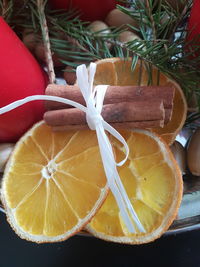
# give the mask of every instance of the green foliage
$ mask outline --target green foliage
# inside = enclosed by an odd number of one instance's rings
[[[50,37],[52,51],[57,54],[63,63],[74,68],[82,62],[87,63],[98,59],[110,57],[132,58],[132,68],[133,70],[139,58],[147,67],[149,75],[149,85],[152,81],[151,72],[151,66],[153,65],[170,77],[179,83],[185,94],[188,100],[195,93],[197,97],[197,101],[200,111],[200,90],[199,86],[200,82],[200,56],[194,56],[195,50],[191,51],[186,41],[187,29],[187,20],[192,3],[192,1],[182,0],[182,6],[179,4],[181,1],[174,1],[173,7],[168,0],[140,0],[130,1],[126,0],[128,7],[118,5],[117,8],[131,17],[137,22],[138,26],[126,25],[126,27],[115,28],[111,26],[109,34],[103,31],[92,33],[88,27],[90,22],[84,22],[79,19],[78,10],[60,11],[52,11],[46,4],[45,11]],[[0,0],[0,9],[1,13],[20,36],[24,29],[30,29],[41,36],[39,23],[41,14],[39,14],[34,0],[30,1],[25,0],[17,1],[10,1],[9,7],[5,8],[4,0]],[[125,43],[119,42],[117,38],[119,34],[127,29],[135,32],[141,38]],[[200,117],[200,113],[198,111],[194,118],[196,121],[196,116]]]
[[[11,15],[12,17],[13,12],[13,8],[14,4],[12,0],[8,1],[0,0],[0,12],[1,16],[2,16],[7,20],[5,21],[9,22]]]

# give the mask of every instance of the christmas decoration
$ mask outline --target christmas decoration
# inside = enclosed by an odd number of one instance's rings
[[[1,40],[0,47],[1,69],[0,74],[1,90],[0,107],[4,106],[16,100],[32,94],[43,94],[44,92],[47,80],[44,73],[39,65],[23,44],[12,30],[1,17],[0,20],[0,32]],[[37,121],[42,119],[44,109],[42,101],[35,103],[30,103],[16,110],[15,112],[11,112],[0,117],[0,142],[14,142],[31,126]]]
[[[154,240],[157,237],[168,227],[176,215],[181,200],[182,192],[182,177],[177,165],[169,151],[169,147],[157,136],[150,132],[141,131],[135,132],[136,136],[130,139],[134,141],[138,134],[143,133],[136,143],[140,140],[141,144],[137,147],[138,153],[133,145],[126,143],[125,139],[112,127],[106,122],[101,115],[103,104],[103,99],[108,88],[108,85],[100,85],[92,91],[96,68],[96,64],[90,63],[89,75],[85,65],[80,65],[77,69],[77,78],[79,86],[86,104],[86,107],[76,102],[66,99],[53,96],[31,96],[13,103],[9,106],[3,107],[0,111],[0,115],[30,101],[40,99],[53,100],[73,106],[86,113],[87,122],[90,129],[96,131],[99,149],[109,188],[110,188],[120,212],[118,213],[128,233],[123,233],[121,238],[115,242],[138,243],[143,243]],[[19,142],[11,158],[11,166],[16,166],[18,161],[22,164],[22,155],[26,155],[23,161],[27,163],[31,161],[39,163],[38,165],[42,168],[36,181],[35,175],[30,175],[31,180],[37,182],[33,186],[38,188],[33,195],[27,192],[32,189],[32,181],[26,179],[27,183],[24,183],[23,173],[24,169],[19,168],[17,172],[10,168],[6,168],[5,174],[3,179],[2,198],[10,222],[13,228],[19,236],[28,240],[39,242],[50,242],[64,240],[73,234],[95,215],[93,213],[98,202],[98,208],[102,201],[102,188],[104,192],[104,198],[106,195],[106,186],[98,188],[95,178],[95,186],[91,187],[87,181],[83,188],[82,183],[78,191],[79,185],[72,183],[73,189],[69,189],[69,185],[72,178],[83,181],[79,175],[84,175],[71,172],[71,165],[77,170],[76,162],[77,162],[76,156],[83,155],[86,162],[81,161],[88,177],[87,172],[91,171],[91,168],[85,168],[91,160],[85,157],[85,152],[96,145],[90,143],[92,139],[91,132],[79,132],[69,131],[64,133],[64,137],[69,143],[60,147],[61,151],[57,151],[52,158],[52,152],[48,152],[50,150],[56,151],[55,144],[63,143],[59,134],[54,135],[52,144],[52,139],[53,131],[43,124],[38,124],[31,129]],[[152,169],[148,164],[145,168],[145,179],[149,179],[153,183],[152,175],[155,179],[160,181],[158,187],[155,183],[156,192],[160,194],[152,194],[152,185],[148,188],[154,198],[160,195],[160,202],[159,206],[162,210],[162,220],[158,220],[157,213],[155,223],[149,227],[155,229],[155,233],[160,229],[156,236],[145,223],[145,229],[143,223],[147,220],[138,217],[142,209],[136,211],[134,203],[129,198],[120,179],[118,172],[117,166],[122,166],[129,157],[129,150],[133,147],[133,152],[130,151],[130,161],[135,153],[139,158],[143,158],[147,154],[151,161],[155,153],[159,155],[159,160],[156,156],[155,172],[152,174]],[[126,158],[115,164],[115,152],[110,148],[114,145],[105,133],[105,130],[119,142],[120,146],[123,145],[123,149]],[[84,204],[80,209],[80,205],[77,200],[82,198],[87,191],[94,197],[89,196],[90,202],[90,209],[85,212]],[[73,208],[68,209],[69,201],[65,202],[65,197],[61,200],[54,188],[55,186],[62,190],[63,194],[69,198],[72,194],[76,202],[73,201],[69,206]],[[45,151],[43,145],[48,147],[47,152],[51,156],[51,160],[47,160],[50,156],[40,157],[40,148]],[[65,173],[70,177],[63,189],[63,181],[62,177]],[[13,172],[18,182],[13,192]],[[22,195],[17,186],[23,182],[24,192]],[[74,159],[69,165],[69,169],[65,170],[66,160]],[[42,199],[47,204],[37,207],[37,202]],[[42,224],[43,218],[49,218],[47,224]],[[47,187],[51,195],[49,199],[47,191],[43,189]],[[82,142],[80,145],[76,138],[77,134]],[[32,218],[38,218],[39,222],[35,224]],[[59,180],[56,173],[57,171],[62,174]],[[134,168],[139,172],[140,167],[137,164]],[[159,163],[162,158],[163,160],[162,164],[157,166],[157,159]],[[166,184],[166,177],[170,184],[170,189]],[[141,234],[142,238],[138,241],[138,232]],[[64,160],[64,171],[60,169]],[[143,144],[145,139],[149,141],[147,144]],[[76,220],[80,217],[79,212],[83,220]],[[71,154],[73,149],[75,150],[75,155]],[[130,176],[125,175],[125,179],[129,179]],[[60,220],[52,219],[52,215]],[[100,167],[96,165],[96,172]],[[19,201],[22,197],[26,201]],[[143,200],[146,204],[145,194]],[[54,216],[57,212],[60,216]],[[37,217],[38,211],[41,216]],[[39,145],[34,146],[32,142]],[[63,208],[66,211],[62,214]],[[162,177],[158,174],[162,172]],[[8,200],[13,198],[13,202]],[[70,138],[66,137],[68,133]],[[152,138],[152,144],[149,143]],[[66,150],[62,151],[65,146]],[[150,174],[146,173],[150,170]],[[131,190],[135,190],[134,186]]]
[[[48,126],[43,122],[35,125],[20,140],[9,161],[4,172],[2,192],[2,201],[7,215],[13,228],[20,237],[36,242],[51,242],[63,240],[83,229],[84,225],[93,217],[92,221],[85,229],[95,236],[110,241],[134,244],[150,242],[165,232],[175,219],[171,229],[175,231],[180,219],[183,226],[185,220],[177,212],[181,201],[183,181],[185,188],[184,193],[200,189],[189,182],[192,173],[199,180],[198,155],[198,134],[191,143],[191,152],[187,150],[188,166],[185,166],[185,148],[173,144],[174,158],[169,146],[178,138],[186,142],[192,131],[200,126],[200,95],[199,91],[200,75],[200,61],[198,36],[199,32],[199,23],[196,11],[199,7],[199,1],[177,1],[165,0],[156,1],[144,0],[124,1],[123,5],[116,5],[116,1],[57,1],[51,0],[23,1],[0,1],[0,13],[13,30],[1,19],[0,23],[12,34],[12,45],[2,46],[2,73],[6,79],[2,79],[3,89],[8,84],[16,83],[15,89],[4,90],[0,106],[0,112],[6,109],[8,113],[0,115],[0,142],[15,141],[36,121],[43,116]],[[107,188],[105,180],[105,173],[112,192],[105,201],[106,205],[96,212],[106,195]],[[95,78],[91,78],[95,71],[90,68],[88,81],[86,68],[79,65],[85,63],[88,67],[91,62],[95,62],[97,67]],[[38,172],[38,167],[31,163],[39,160],[39,177],[23,175],[24,170]],[[92,130],[96,129],[98,138],[100,137],[99,147],[93,142],[95,134],[91,130],[75,131],[89,126]],[[121,137],[108,123],[122,126],[126,128]],[[109,135],[103,135],[105,128],[98,131],[100,125],[106,125],[106,129],[119,137],[118,141]],[[38,208],[38,202],[47,203],[45,210],[50,227],[42,223],[44,215],[44,204]],[[49,83],[44,94],[45,78],[42,68],[48,69]],[[83,67],[85,75],[79,76],[78,83],[75,72],[77,65],[79,70]],[[8,59],[8,49],[16,46],[17,55],[13,54]],[[20,42],[16,35],[21,39],[38,62],[38,64]],[[16,102],[10,106],[10,112],[3,106],[22,98],[22,102]],[[124,164],[115,164],[115,156],[119,161],[125,157],[128,161]],[[195,108],[187,109],[187,105],[195,97]],[[109,182],[108,170],[115,174],[113,183]],[[133,127],[148,128],[131,131],[127,129],[131,122]],[[70,174],[66,184],[60,172]],[[161,93],[173,94],[173,88],[176,93],[169,99]],[[39,190],[31,195],[35,181]],[[26,201],[18,206],[17,202],[26,195]],[[48,100],[45,104],[45,113],[41,102],[32,100]],[[140,100],[134,98],[147,91],[151,96],[143,94]],[[64,83],[64,79],[73,86],[57,84]],[[9,155],[3,159],[3,169]],[[65,204],[69,197],[70,209]],[[184,134],[189,128],[189,133],[186,139]],[[94,179],[93,172],[97,174],[94,187]],[[23,76],[23,84],[17,82]],[[96,85],[100,85],[102,90],[97,90]],[[84,88],[82,97],[79,88]],[[102,163],[109,168],[99,167]],[[99,157],[99,150],[105,156]],[[91,194],[92,203],[87,198]],[[117,213],[111,212],[114,206]],[[129,92],[135,93],[133,99]],[[79,102],[74,104],[69,99]],[[19,207],[16,212],[15,205]],[[103,107],[104,92],[105,98]]]

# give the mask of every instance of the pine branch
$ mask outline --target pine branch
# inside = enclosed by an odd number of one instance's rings
[[[154,44],[155,43],[157,38],[156,31],[155,23],[152,11],[152,2],[148,0],[146,0],[146,6],[147,10],[151,25],[152,33],[154,42],[153,40]]]
[[[152,81],[152,65],[157,67],[159,71],[164,73],[179,83],[185,94],[188,99],[194,92],[197,96],[197,101],[200,108],[200,91],[199,87],[200,81],[200,71],[198,67],[200,64],[200,57],[191,57],[196,52],[186,49],[186,36],[187,32],[186,28],[188,15],[192,4],[191,0],[185,2],[185,7],[182,11],[178,6],[174,8],[164,0],[148,0],[140,1],[142,0],[127,1],[129,8],[118,5],[117,8],[131,17],[138,22],[138,29],[128,24],[126,28],[110,28],[110,35],[103,32],[93,33],[88,28],[89,23],[81,21],[76,10],[62,11],[53,11],[49,9],[48,4],[44,10],[49,30],[51,47],[53,51],[64,64],[72,66],[74,68],[82,62],[86,63],[92,61],[103,58],[110,57],[132,58],[132,70],[136,66],[137,60],[141,58],[141,67],[144,63],[147,68],[149,76],[149,85]],[[8,15],[11,24],[19,35],[23,30],[28,28],[42,36],[39,25],[40,17],[35,7],[35,1],[30,1],[24,0],[24,5],[15,7],[14,13],[9,10]],[[136,31],[142,40],[137,39],[127,43],[122,43],[118,41],[119,34],[127,29]],[[113,47],[108,49],[109,43]],[[198,50],[199,46],[195,48]]]
[[[13,9],[13,5],[14,5],[12,0],[11,1],[5,0],[1,0],[0,3],[0,13],[3,18],[7,21],[9,21],[11,14],[12,16]]]

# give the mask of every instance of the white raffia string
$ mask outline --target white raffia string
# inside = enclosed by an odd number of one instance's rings
[[[98,85],[93,90],[93,85],[94,77],[96,70],[96,64],[91,62],[89,70],[89,75],[85,65],[78,66],[76,71],[78,84],[86,103],[86,107],[74,101],[69,100],[64,98],[53,96],[41,95],[37,95],[29,96],[23,99],[14,102],[0,109],[0,114],[3,114],[20,106],[31,101],[38,100],[42,100],[55,101],[70,105],[75,107],[85,112],[88,125],[91,130],[96,130],[97,137],[101,156],[103,164],[109,187],[113,194],[120,210],[121,215],[126,226],[131,233],[136,233],[135,228],[133,222],[135,223],[140,232],[146,232],[138,217],[128,197],[120,178],[117,170],[117,166],[122,166],[128,158],[129,150],[128,146],[126,142],[122,136],[111,126],[102,118],[101,113],[103,106],[104,97],[108,86],[106,85]],[[105,132],[105,130],[107,131],[117,139],[123,144],[126,151],[125,159],[118,163],[116,163],[111,144],[108,137]]]

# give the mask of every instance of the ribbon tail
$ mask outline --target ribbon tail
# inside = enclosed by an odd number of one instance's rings
[[[89,88],[89,78],[88,71],[85,65],[84,64],[80,65],[79,65],[76,70],[77,80],[78,85],[87,104],[87,101],[90,95],[90,91],[88,90]]]
[[[135,223],[140,231],[145,233],[146,232],[137,215],[137,214],[134,209],[133,206],[130,201],[128,196],[122,183],[119,175],[117,171],[116,170],[115,180],[120,192],[123,197],[123,201],[124,201],[126,206],[126,210],[130,216],[131,218]]]
[[[39,100],[43,100],[54,101],[70,105],[75,107],[85,112],[87,111],[86,107],[74,101],[66,99],[61,97],[45,95],[32,95],[34,96],[29,96],[11,103],[1,108],[0,109],[0,115],[8,112],[29,102]]]
[[[110,125],[105,121],[101,122],[103,123],[104,129],[110,133],[112,135],[119,141],[122,143],[125,149],[125,158],[120,162],[115,165],[120,166],[121,166],[125,163],[128,158],[129,152],[129,148],[125,140],[119,132],[117,131]]]
[[[98,84],[95,88],[96,93],[96,97],[95,99],[97,112],[101,113],[103,107],[103,103],[104,99],[108,86],[109,85],[104,85],[98,86]]]
[[[126,225],[130,233],[135,233],[135,228],[133,224],[134,221],[136,225],[141,232],[145,232],[145,230],[140,221],[130,201],[124,188],[118,173],[114,159],[114,156],[111,145],[107,136],[103,128],[100,125],[96,127],[96,131],[99,144],[100,151],[102,159],[105,172],[108,180],[108,184],[114,196],[120,210],[120,212]]]

